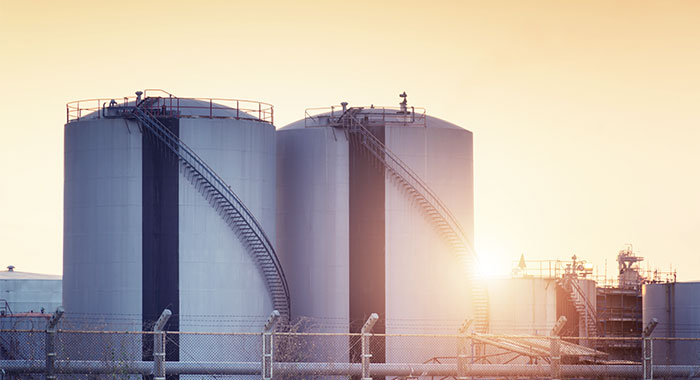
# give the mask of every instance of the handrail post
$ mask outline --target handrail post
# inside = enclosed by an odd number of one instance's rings
[[[273,376],[273,368],[274,342],[273,335],[278,321],[281,315],[278,310],[274,310],[268,319],[263,329],[262,340],[262,351],[263,355],[262,360],[262,378],[265,380],[271,380]]]
[[[467,332],[469,328],[473,321],[472,319],[466,319],[463,323],[459,330],[458,347],[458,355],[457,359],[458,363],[457,372],[457,379],[462,380],[467,378],[467,374],[470,372],[470,368],[471,361],[468,360],[467,345],[467,339],[468,337]]]
[[[56,336],[56,327],[60,319],[64,315],[64,310],[62,307],[58,307],[48,322],[46,330],[46,359],[45,363],[46,369],[46,380],[55,380],[56,378],[54,365],[56,358],[55,338]]]
[[[168,309],[164,309],[158,320],[156,322],[153,328],[153,370],[154,380],[165,380],[166,374],[165,364],[166,366],[165,339],[166,335],[163,329],[165,325],[173,313]]]
[[[372,313],[367,320],[363,326],[361,330],[361,358],[362,380],[371,380],[370,371],[370,360],[372,356],[370,351],[370,343],[371,331],[374,326],[379,318],[377,313]]]

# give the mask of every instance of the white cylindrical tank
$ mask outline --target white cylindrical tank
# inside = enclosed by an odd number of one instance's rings
[[[82,328],[134,331],[149,330],[164,308],[172,309],[173,316],[167,326],[167,330],[187,332],[212,332],[260,331],[272,308],[272,299],[261,270],[243,241],[227,224],[219,213],[190,181],[178,160],[142,126],[131,118],[119,116],[118,107],[103,112],[99,107],[92,113],[75,103],[69,104],[69,121],[65,127],[64,248],[64,285],[63,298],[67,321]],[[275,238],[275,132],[269,118],[271,106],[254,103],[255,114],[246,112],[240,101],[200,100],[165,97],[153,102],[152,111],[161,122],[226,182],[256,219],[270,239]],[[190,350],[188,355],[213,360],[231,357],[231,350],[219,350],[196,335],[183,335],[179,340],[180,350]],[[229,323],[212,323],[223,316],[229,319]],[[144,356],[150,343],[144,342]],[[176,353],[167,360],[178,360]],[[120,105],[134,105],[133,100]],[[245,320],[236,324],[235,317]]]
[[[548,336],[558,319],[557,308],[557,293],[558,289],[555,278],[548,278],[527,277],[523,278],[499,279],[490,280],[488,284],[489,298],[489,321],[490,333],[499,334],[540,335]]]
[[[653,364],[686,365],[700,365],[700,305],[700,282],[678,282],[679,283],[645,284],[642,289],[643,326],[647,326],[654,317],[658,320],[658,324],[651,334],[651,338],[676,338],[669,340],[657,339],[653,341]],[[681,338],[687,338],[695,340],[685,340]]]
[[[343,112],[336,108],[333,113],[311,116],[278,130],[278,246],[292,293],[294,317],[306,317],[327,332],[346,332],[357,332],[370,314],[376,312],[381,316],[373,331],[379,333],[431,333],[454,334],[465,319],[473,317],[468,283],[465,279],[466,268],[439,233],[435,223],[405,185],[384,168],[379,158],[363,147],[360,137],[335,122]],[[472,133],[466,129],[418,111],[383,108],[364,108],[353,116],[364,121],[371,134],[427,184],[461,224],[470,243],[473,239],[473,194]],[[443,353],[437,345],[424,352],[416,342],[377,339],[372,361],[425,360],[440,354],[454,355],[453,344],[446,344]],[[356,350],[351,349],[351,359],[356,360]]]
[[[0,271],[0,316],[21,313],[30,313],[34,312],[52,314],[61,304],[61,276],[17,271],[14,266],[9,265],[7,271]]]

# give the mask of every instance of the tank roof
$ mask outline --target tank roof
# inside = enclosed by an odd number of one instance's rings
[[[0,280],[61,280],[63,276],[59,275],[47,274],[24,272],[17,271],[13,269],[11,270],[0,271]]]
[[[137,104],[147,108],[151,112],[158,116],[165,116],[181,118],[213,118],[236,119],[259,121],[273,123],[273,105],[266,103],[247,100],[215,98],[184,98],[178,97],[161,90],[146,90],[145,94],[138,91],[138,97],[108,98],[103,98],[73,101],[67,104],[67,123],[75,120],[98,119],[109,115],[110,107],[133,107]]]
[[[364,107],[356,114],[362,117],[366,117],[373,123],[391,125],[400,125],[442,129],[452,129],[468,131],[467,129],[439,118],[432,116],[426,114],[424,109],[412,109],[408,111],[403,111],[397,108],[381,107]],[[291,123],[279,129],[282,130],[302,129],[308,127],[317,127],[330,126],[332,120],[337,120],[342,114],[342,110],[339,105],[334,107],[322,109],[310,109],[306,111],[306,117]],[[313,114],[313,110],[328,110],[330,111]]]

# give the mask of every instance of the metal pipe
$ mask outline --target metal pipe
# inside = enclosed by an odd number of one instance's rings
[[[65,374],[106,373],[142,374],[146,375],[151,373],[153,363],[145,361],[108,362],[100,361],[56,360],[56,372]],[[167,374],[247,375],[261,375],[260,362],[183,362],[168,362]],[[363,370],[360,363],[287,362],[273,364],[278,375],[339,375],[360,376]],[[376,376],[457,376],[457,366],[453,364],[388,363],[372,363],[372,373]],[[548,377],[551,372],[551,365],[515,364],[472,364],[467,376],[474,377],[510,376],[537,376]],[[561,377],[596,376],[621,377],[642,377],[642,365],[561,365]],[[7,373],[43,373],[45,364],[44,360],[0,360],[0,367]],[[654,374],[660,377],[683,377],[700,378],[700,365],[654,365]]]

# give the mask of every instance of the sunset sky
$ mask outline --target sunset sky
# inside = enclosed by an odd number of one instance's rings
[[[700,1],[356,1],[352,2],[190,1],[0,1],[0,104],[2,137],[0,141],[0,266],[14,265],[22,272],[62,273],[63,142],[66,102],[79,99],[128,96],[143,88],[162,88],[181,97],[213,97],[254,99],[274,104],[277,128],[303,117],[305,108],[327,106],[347,101],[352,105],[398,105],[400,92],[407,91],[409,105],[426,108],[429,113],[474,131],[476,247],[491,272],[509,274],[511,262],[524,253],[527,259],[567,259],[573,254],[593,262],[600,272],[616,273],[616,252],[629,242],[654,267],[678,269],[679,281],[700,280],[700,5]]]

